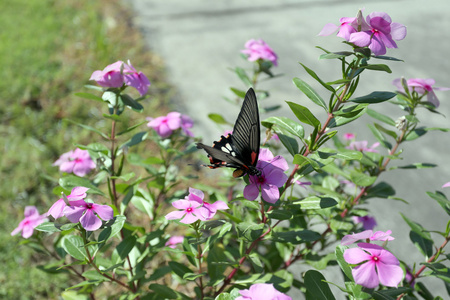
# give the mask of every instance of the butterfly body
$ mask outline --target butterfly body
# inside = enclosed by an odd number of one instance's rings
[[[251,87],[247,92],[240,112],[233,129],[233,133],[226,136],[221,136],[220,140],[214,142],[212,147],[197,142],[197,148],[206,150],[211,164],[206,166],[212,169],[222,167],[226,167],[237,168],[233,173],[233,177],[240,177],[246,174],[261,176],[261,171],[256,168],[260,147],[260,128],[258,104],[254,91]]]

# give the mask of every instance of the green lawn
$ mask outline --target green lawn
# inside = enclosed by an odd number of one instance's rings
[[[0,239],[0,298],[11,299],[55,299],[68,284],[69,278],[64,275],[50,276],[35,267],[44,258],[23,245],[19,245],[22,239],[17,236],[11,238],[10,233],[23,217],[23,210],[26,205],[36,205],[42,214],[57,198],[51,191],[57,185],[58,169],[51,165],[59,155],[74,148],[73,144],[86,142],[91,134],[63,120],[66,118],[93,125],[102,112],[86,100],[75,97],[73,93],[87,90],[83,86],[88,80],[92,72],[118,60],[130,59],[135,67],[146,74],[152,83],[150,90],[151,100],[144,103],[151,111],[162,107],[168,96],[169,87],[164,80],[162,62],[158,57],[146,51],[141,37],[135,28],[129,28],[131,14],[116,0],[112,1],[66,0],[62,1],[42,0],[37,1],[17,0],[0,2],[1,15],[0,22],[0,58],[1,66],[0,95],[2,103],[0,107],[0,145],[2,149],[0,163],[0,224],[2,229]]]

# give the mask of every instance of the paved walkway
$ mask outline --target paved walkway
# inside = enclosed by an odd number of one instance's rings
[[[383,11],[388,13],[394,21],[408,26],[408,34],[405,40],[398,42],[399,49],[388,49],[388,55],[402,59],[406,62],[389,62],[394,73],[374,72],[370,80],[363,78],[357,95],[363,95],[374,90],[394,90],[391,81],[399,76],[412,77],[435,78],[438,86],[450,86],[450,62],[448,55],[450,48],[450,17],[450,0],[423,1],[417,0],[353,1],[310,0],[296,1],[242,1],[170,0],[166,1],[150,0],[128,0],[136,12],[136,23],[142,30],[150,48],[165,59],[171,83],[177,87],[178,93],[173,100],[178,110],[195,118],[195,133],[203,137],[206,144],[217,138],[222,131],[207,118],[209,112],[223,113],[232,122],[238,114],[238,108],[229,106],[222,96],[232,96],[229,86],[245,89],[232,72],[226,69],[235,66],[248,67],[238,54],[249,38],[262,38],[279,54],[279,66],[275,71],[285,75],[260,86],[271,90],[271,97],[263,105],[281,104],[284,108],[276,114],[293,117],[284,101],[296,101],[304,105],[311,104],[292,83],[292,77],[301,77],[323,93],[297,62],[301,62],[313,69],[326,81],[335,79],[334,70],[328,70],[332,64],[317,59],[321,52],[313,46],[319,45],[334,51],[347,50],[338,37],[322,37],[316,36],[325,24],[331,22],[337,24],[340,17],[354,17],[359,8],[365,8],[365,15],[374,11]],[[390,246],[402,258],[414,257],[418,263],[421,257],[408,238],[409,229],[397,212],[403,212],[430,230],[444,230],[448,219],[435,202],[427,197],[425,191],[437,191],[442,184],[450,180],[449,135],[441,132],[430,132],[419,143],[405,144],[405,160],[393,163],[403,165],[419,162],[444,163],[437,169],[392,171],[381,179],[397,186],[397,196],[406,199],[410,205],[394,201],[371,199],[369,205],[377,218],[380,230],[392,229],[396,240]],[[438,115],[431,115],[427,112],[419,115],[424,125],[435,127],[450,127],[448,119]],[[349,126],[340,128],[342,132],[356,132],[359,139],[375,140],[364,126]],[[440,111],[450,118],[450,92],[437,92],[441,102]],[[379,111],[396,118],[402,113],[389,105],[380,106]],[[366,124],[374,121],[368,117],[364,117]],[[312,111],[323,117],[315,107]]]

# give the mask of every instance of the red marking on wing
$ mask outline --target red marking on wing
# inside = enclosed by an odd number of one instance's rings
[[[257,154],[256,152],[252,152],[251,155],[252,166],[253,165],[255,165],[256,164]]]

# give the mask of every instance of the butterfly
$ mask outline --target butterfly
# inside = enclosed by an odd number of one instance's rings
[[[256,168],[260,149],[260,125],[258,105],[254,90],[251,87],[247,92],[240,112],[236,120],[232,133],[227,135],[226,137],[222,135],[220,140],[214,142],[212,147],[197,142],[197,148],[205,150],[208,154],[210,165],[203,165],[212,169],[223,167],[237,168],[233,173],[233,177],[237,178],[246,174],[260,176],[262,172]]]

